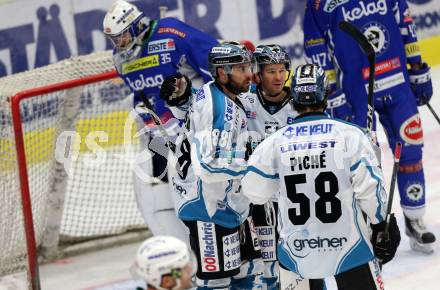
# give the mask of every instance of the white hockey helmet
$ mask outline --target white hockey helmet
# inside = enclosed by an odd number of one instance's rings
[[[189,277],[194,276],[197,268],[196,261],[191,251],[183,241],[171,236],[155,236],[144,241],[138,249],[134,265],[137,276],[143,279],[149,284],[159,289],[166,289],[161,286],[162,282],[162,277],[165,275],[170,275],[174,278],[176,278],[176,286],[172,289],[180,289],[182,284],[181,277],[183,271],[190,269]]]
[[[103,21],[103,32],[112,42],[114,46],[117,50],[128,50],[132,48],[136,42],[140,44],[145,33],[149,28],[149,24],[150,20],[134,5],[124,0],[116,0],[106,14]]]

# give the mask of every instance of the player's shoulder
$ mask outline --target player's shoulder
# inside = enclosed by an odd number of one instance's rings
[[[211,87],[213,83],[213,81],[212,81],[205,84],[204,84],[199,88],[194,88],[193,91],[193,97],[192,101],[193,107],[199,107],[203,108],[206,103],[211,101],[212,97],[212,89]]]
[[[366,135],[365,129],[364,129],[356,124],[340,119],[336,118],[331,118],[331,120],[332,120],[341,127],[345,129],[343,130],[348,130],[352,132],[356,132],[358,134],[362,135]]]
[[[340,119],[335,118],[331,118],[331,117],[324,113],[313,113],[297,116],[289,126],[292,127],[303,126],[306,124],[310,124],[313,126],[318,126],[321,124],[331,124],[332,130],[330,131],[346,133],[349,135],[357,134],[358,135],[365,135],[365,130],[357,125]],[[285,129],[289,127],[284,127]]]
[[[181,21],[175,18],[169,17],[158,20],[156,32],[157,35],[161,35],[177,39],[185,39],[188,35],[187,31],[188,25]]]

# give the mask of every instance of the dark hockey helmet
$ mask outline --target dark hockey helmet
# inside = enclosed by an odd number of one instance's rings
[[[286,51],[279,45],[275,44],[271,44],[269,45],[258,45],[254,53],[253,54],[254,60],[260,70],[261,70],[261,66],[271,64],[285,64],[286,70],[290,70],[291,62],[290,58]]]
[[[291,85],[292,97],[292,101],[294,105],[301,105],[305,106],[322,104],[326,100],[327,96],[326,92],[327,90],[327,79],[325,73],[323,69],[317,65],[313,64],[306,64],[304,65],[299,65],[295,70]]]
[[[222,67],[226,70],[227,73],[231,73],[233,65],[248,63],[253,63],[252,54],[246,47],[246,46],[237,42],[225,42],[212,47],[212,48],[208,56],[208,61],[209,69],[214,78],[217,76],[217,68]]]

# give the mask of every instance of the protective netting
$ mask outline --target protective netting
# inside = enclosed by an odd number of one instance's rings
[[[136,206],[133,190],[131,165],[140,150],[137,139],[132,137],[136,129],[133,121],[129,114],[132,108],[132,98],[128,89],[119,79],[109,79],[86,85],[79,83],[76,87],[47,93],[24,99],[20,104],[20,112],[22,121],[26,163],[19,165],[27,167],[33,217],[33,224],[38,247],[46,240],[78,240],[121,233],[130,229],[143,227],[144,224]],[[12,122],[10,98],[19,92],[62,83],[69,80],[81,80],[90,76],[112,71],[113,66],[110,52],[102,52],[86,56],[73,58],[45,67],[10,76],[0,79],[0,276],[26,268],[26,248],[16,152]],[[49,236],[56,235],[55,239]]]

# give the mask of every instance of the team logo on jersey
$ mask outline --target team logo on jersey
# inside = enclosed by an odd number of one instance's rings
[[[173,39],[161,39],[163,40],[158,40],[149,42],[148,47],[148,53],[158,53],[162,52],[171,51],[175,50],[175,44]]]
[[[421,121],[419,114],[416,114],[411,117],[404,122],[402,124],[400,128],[400,135],[401,137],[406,143],[414,145],[418,145],[423,144],[423,133]]]
[[[408,186],[406,190],[406,194],[409,199],[413,201],[420,201],[422,198],[424,194],[423,188],[422,185],[418,184],[413,184],[409,186]]]
[[[159,61],[159,57],[156,53],[156,55],[151,55],[122,64],[122,73],[123,75],[140,70],[158,66],[160,65]]]
[[[362,30],[369,42],[373,47],[377,55],[381,55],[382,54],[388,49],[390,41],[389,40],[389,35],[388,31],[385,26],[377,22],[372,22],[365,25],[362,29]]]
[[[126,79],[128,82],[130,87],[135,91],[139,91],[146,88],[159,87],[160,87],[163,82],[163,75],[161,74],[149,77],[144,77],[144,75],[140,74],[138,79],[131,80],[131,79],[127,77]]]
[[[197,225],[200,247],[200,253],[202,268],[202,272],[219,272],[219,259],[217,246],[215,225],[214,223],[206,222],[202,222],[198,221]]]
[[[342,11],[344,19],[344,20],[352,22],[356,20],[363,18],[361,17],[366,17],[370,15],[378,13],[378,14],[383,15],[387,14],[387,7],[386,0],[379,0],[377,1],[373,1],[367,4],[366,5],[363,1],[359,1],[359,6],[355,7],[350,10],[346,10],[342,6]]]
[[[337,7],[349,2],[349,0],[327,0],[324,6],[323,10],[328,13],[330,13],[337,8]]]

